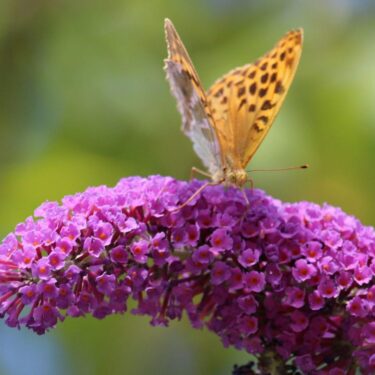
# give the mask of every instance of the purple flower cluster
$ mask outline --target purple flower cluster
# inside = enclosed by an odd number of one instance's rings
[[[68,316],[76,317],[91,314],[99,320],[110,314],[126,312],[128,298],[134,299],[138,305],[132,313],[151,316],[153,325],[167,325],[169,320],[178,319],[185,313],[196,329],[205,326],[220,336],[225,346],[231,345],[258,356],[266,350],[272,350],[285,360],[291,360],[305,374],[346,374],[349,369],[361,368],[364,374],[375,374],[375,231],[337,208],[305,202],[291,204],[278,201],[257,190],[241,190],[210,185],[180,210],[175,208],[187,201],[203,182],[182,182],[166,177],[155,176],[147,178],[136,177],[123,179],[113,188],[100,186],[63,199],[62,204],[48,201],[35,210],[35,218],[29,217],[4,239],[0,247],[0,312],[10,327],[26,326],[41,334]]]

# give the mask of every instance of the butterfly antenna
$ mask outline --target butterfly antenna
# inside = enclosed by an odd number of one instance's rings
[[[304,165],[289,167],[285,168],[269,169],[258,169],[248,170],[247,172],[251,173],[254,172],[272,172],[276,171],[276,172],[280,171],[284,171],[295,170],[305,169],[309,168],[309,166],[308,164],[304,164]]]

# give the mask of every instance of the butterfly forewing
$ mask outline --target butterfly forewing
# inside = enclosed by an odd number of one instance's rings
[[[301,54],[302,46],[302,29],[289,31],[277,44],[273,49],[253,64],[249,64],[233,70],[217,81],[210,89],[207,94],[208,104],[210,108],[225,159],[224,163],[231,169],[244,169],[268,132],[281,106],[295,74]]]
[[[172,93],[177,98],[178,108],[183,118],[183,132],[191,139],[195,151],[209,171],[213,175],[222,169],[221,154],[221,150],[214,126],[214,121],[208,105],[206,95],[195,69],[187,52],[178,34],[170,20],[165,20],[165,29],[168,51],[168,57],[165,61],[165,68]]]

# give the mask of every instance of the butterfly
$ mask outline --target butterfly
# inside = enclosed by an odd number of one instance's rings
[[[241,187],[248,181],[248,174],[245,169],[270,129],[292,82],[299,62],[302,50],[303,30],[299,29],[290,31],[281,38],[274,48],[253,63],[232,70],[214,83],[209,90],[205,91],[186,49],[172,22],[166,18],[165,23],[165,32],[168,51],[168,56],[165,60],[165,69],[172,93],[177,100],[178,109],[182,116],[182,130],[191,140],[195,151],[207,169],[213,184],[233,185]]]

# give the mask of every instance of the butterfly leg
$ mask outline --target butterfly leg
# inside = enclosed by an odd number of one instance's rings
[[[253,190],[254,190],[254,182],[252,178],[248,177],[247,182],[249,182],[250,186],[250,189]]]
[[[246,203],[247,208],[248,207],[250,206],[250,202],[249,202],[248,198],[244,189],[241,189],[244,199]]]
[[[208,182],[204,184],[193,193],[185,202],[176,208],[169,212],[173,213],[181,209],[187,205],[208,186],[215,186],[221,183],[221,181],[219,182]]]
[[[190,180],[192,180],[193,179],[195,174],[199,174],[203,176],[211,178],[212,176],[208,173],[202,170],[195,167],[192,167],[191,170],[190,176]]]
[[[250,206],[250,203],[244,189],[242,189],[242,191],[244,198],[245,201],[247,206]],[[250,190],[252,191],[254,188],[254,181],[249,177],[248,177],[247,181],[250,185]]]
[[[164,192],[166,189],[168,185],[169,181],[165,181],[162,187],[158,193],[157,194],[155,200],[158,201],[160,197]]]

